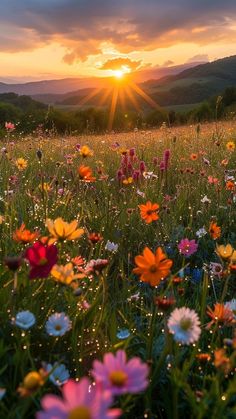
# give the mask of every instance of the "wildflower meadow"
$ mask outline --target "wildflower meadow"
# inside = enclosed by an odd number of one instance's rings
[[[147,418],[151,419],[210,418],[236,418],[236,295],[236,179],[236,121],[170,128],[164,124],[158,130],[115,133],[64,137],[48,132],[21,137],[15,133],[14,124],[7,120],[0,146],[0,267],[1,273],[0,304],[0,418],[70,419]]]

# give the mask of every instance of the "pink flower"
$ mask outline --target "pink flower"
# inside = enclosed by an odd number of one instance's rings
[[[5,129],[8,131],[13,131],[15,129],[15,125],[13,123],[9,122],[5,122]]]
[[[125,351],[119,349],[116,354],[108,353],[104,355],[103,363],[97,360],[94,361],[93,366],[92,374],[98,384],[101,383],[104,389],[110,390],[114,396],[126,393],[132,393],[134,394],[144,390],[148,385],[148,381],[147,377],[149,370],[147,364],[141,362],[140,358],[135,357],[128,361],[127,360]]]
[[[179,248],[180,253],[186,257],[189,257],[197,251],[198,247],[198,245],[195,240],[189,240],[186,238],[184,239],[182,239],[178,245],[178,250]]]
[[[109,409],[113,401],[111,393],[107,391],[102,391],[101,387],[98,386],[92,387],[88,378],[84,377],[78,383],[73,380],[70,380],[63,386],[62,391],[63,398],[50,394],[43,397],[41,404],[44,410],[37,413],[36,418],[39,419],[59,419],[78,418],[101,419],[114,419],[119,417],[122,412],[120,409]]]

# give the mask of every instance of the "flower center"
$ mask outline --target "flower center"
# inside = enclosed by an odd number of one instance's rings
[[[180,326],[182,330],[187,331],[189,330],[192,325],[192,323],[191,319],[187,318],[185,318],[180,321]]]
[[[56,324],[55,326],[55,330],[60,331],[62,328],[60,324]]]
[[[68,416],[68,419],[92,419],[91,413],[89,408],[85,406],[80,406],[71,410]]]
[[[150,266],[149,270],[152,274],[153,273],[157,272],[157,266],[154,264]]]
[[[42,266],[46,265],[48,262],[47,258],[41,258],[39,262],[39,265]]]
[[[152,214],[154,211],[150,209],[148,210],[147,210],[146,214],[148,215],[152,215]]]
[[[119,370],[118,371],[114,371],[109,374],[109,378],[112,384],[118,387],[121,387],[125,385],[128,377],[127,378],[127,374],[123,371]]]

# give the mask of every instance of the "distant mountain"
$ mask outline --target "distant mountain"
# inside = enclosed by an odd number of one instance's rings
[[[149,68],[133,73],[132,78],[158,105],[168,107],[172,106],[199,103],[215,95],[219,95],[225,88],[232,86],[236,86],[236,55],[207,63],[201,64],[191,63],[181,66],[174,66],[163,68]],[[69,107],[98,106],[110,106],[112,95],[112,91],[108,91],[108,87],[114,79],[102,78],[72,79],[67,79],[43,81],[12,85],[0,83],[0,93],[3,91],[14,91],[19,94],[27,94],[38,101],[45,103],[67,108]],[[150,108],[150,105],[136,93],[132,91],[133,99],[126,95],[127,108],[134,108],[134,101],[138,102],[138,106],[143,110]],[[117,98],[122,108],[122,97]],[[144,76],[147,81],[141,82]],[[95,90],[100,87],[100,92]],[[186,65],[190,67],[186,69]]]
[[[12,84],[0,82],[0,93],[6,93],[13,92],[17,94],[33,96],[40,100],[44,101],[46,103],[54,103],[54,95],[65,94],[69,92],[76,92],[80,90],[89,88],[106,87],[108,83],[109,78],[95,77],[91,77],[89,78],[68,78],[56,80],[46,80],[23,83],[16,83]],[[186,63],[178,66],[162,67],[156,67],[144,69],[131,74],[134,80],[139,83],[152,78],[158,79],[165,76],[177,74],[185,69],[190,68],[197,63]],[[41,97],[37,95],[44,95]]]
[[[199,103],[221,93],[226,88],[232,86],[236,86],[236,56],[232,56],[209,63],[198,65],[190,69],[185,70],[178,74],[162,78],[158,80],[150,80],[140,84],[139,85],[159,106],[172,106]],[[105,89],[97,93],[92,89],[88,89],[84,91],[73,92],[59,97],[53,97],[57,104],[61,106],[81,106],[85,104],[91,106],[101,106],[103,99],[107,94],[106,105],[109,106],[111,102],[112,91],[108,94]],[[133,97],[143,111],[148,108],[147,102],[143,99],[134,91],[132,92]],[[134,107],[134,102],[126,95],[127,108]],[[118,102],[122,107],[122,98],[118,98]],[[38,101],[41,98],[37,97]]]

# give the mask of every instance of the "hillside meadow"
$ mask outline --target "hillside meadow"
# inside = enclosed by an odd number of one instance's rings
[[[236,418],[236,382],[234,373],[236,365],[236,301],[235,297],[236,285],[236,179],[236,121],[170,128],[164,124],[157,130],[90,136],[66,137],[44,134],[18,138],[12,125],[7,125],[0,146],[0,263],[1,277],[0,300],[0,418],[70,418],[68,419],[144,418],[157,419],[198,418]]]

